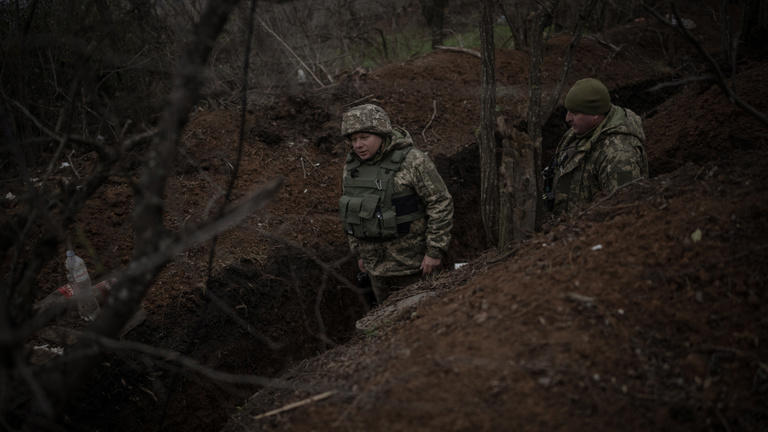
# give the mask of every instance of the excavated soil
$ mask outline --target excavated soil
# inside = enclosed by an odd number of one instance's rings
[[[500,257],[485,243],[479,212],[480,175],[475,131],[479,123],[480,60],[468,54],[440,51],[375,70],[348,72],[327,89],[313,89],[249,111],[235,199],[241,198],[268,180],[282,175],[286,182],[275,202],[217,240],[211,281],[206,285],[210,242],[187,251],[164,270],[145,299],[146,319],[125,338],[177,351],[224,372],[279,378],[290,388],[224,384],[184,368],[134,353],[110,353],[68,420],[83,429],[211,431],[218,430],[372,430],[381,431],[456,430],[659,430],[768,431],[768,302],[765,291],[768,274],[768,193],[764,170],[768,157],[768,128],[730,102],[711,80],[649,91],[652,86],[705,69],[693,51],[658,24],[642,19],[594,38],[585,38],[577,49],[568,83],[585,76],[598,76],[612,89],[615,103],[634,109],[644,117],[651,177],[600,199],[579,215],[548,221],[542,231]],[[369,310],[354,282],[355,270],[336,216],[345,144],[338,135],[339,116],[347,106],[363,101],[381,104],[396,122],[410,130],[418,147],[430,152],[456,201],[455,230],[445,272],[410,289],[435,292],[396,320],[371,331],[357,332],[354,323]],[[195,113],[184,134],[182,151],[167,190],[167,225],[173,229],[193,226],[217,212],[236,157],[239,112],[203,111]],[[116,177],[100,191],[99,198],[79,217],[79,239],[94,252],[85,257],[96,276],[127,263],[131,255],[131,192],[127,183]],[[528,55],[522,51],[497,51],[498,106],[513,124],[521,124],[527,102]],[[745,59],[730,82],[742,98],[762,112],[768,112],[768,62]],[[545,90],[551,90],[559,77],[567,36],[551,38],[544,67]],[[565,128],[560,107],[549,121],[544,141],[545,157]],[[719,44],[710,13],[695,18],[697,35]],[[47,271],[44,286],[52,290],[64,281],[51,276],[63,263]],[[259,416],[300,400],[306,404],[265,416]],[[454,262],[470,263],[452,271]]]

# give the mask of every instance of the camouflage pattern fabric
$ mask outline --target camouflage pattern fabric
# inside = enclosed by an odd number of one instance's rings
[[[621,186],[636,179],[648,177],[648,165],[643,143],[645,139],[641,118],[631,110],[612,105],[611,109],[603,122],[592,131],[579,137],[570,130],[564,135],[559,144],[555,156],[555,165],[553,185],[555,213],[569,212],[592,201],[599,192],[609,193]]]
[[[381,135],[392,135],[392,129],[390,121],[387,113],[379,106],[372,104],[364,104],[352,108],[344,113],[342,119],[341,132],[344,137],[357,132],[369,132]]]
[[[419,273],[422,260],[425,255],[439,259],[447,250],[451,237],[451,231],[453,224],[453,200],[444,182],[430,158],[420,150],[413,148],[407,155],[394,179],[394,193],[410,190],[417,195],[425,208],[426,217],[411,222],[410,232],[393,240],[372,242],[348,236],[350,249],[361,258],[367,271],[373,276],[401,276]],[[413,144],[408,131],[394,126],[392,137],[385,137],[378,154],[369,160],[360,162],[364,164],[378,164],[387,152]],[[344,167],[343,176],[349,176],[347,166]],[[353,152],[349,152],[355,160],[360,160]]]

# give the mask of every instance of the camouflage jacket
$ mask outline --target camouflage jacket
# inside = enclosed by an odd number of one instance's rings
[[[425,210],[426,216],[412,222],[408,233],[392,240],[372,242],[348,236],[349,244],[352,251],[360,257],[369,273],[375,276],[398,276],[418,273],[424,256],[439,258],[446,252],[451,238],[451,231],[453,224],[453,200],[444,182],[430,158],[422,151],[412,148],[407,154],[394,178],[394,192],[402,192],[410,189],[418,196]],[[408,132],[395,126],[392,138],[385,138],[377,155],[362,164],[379,164],[387,152],[412,145],[412,140]],[[346,178],[349,174],[346,164],[342,174]],[[350,152],[350,158],[360,160],[354,152]]]
[[[599,192],[610,193],[620,186],[639,178],[648,177],[648,166],[643,143],[645,139],[641,118],[631,110],[613,105],[602,123],[592,131],[581,136],[574,134],[572,129],[565,134],[558,145],[553,163],[554,167],[553,191],[555,213],[567,212],[592,201]]]

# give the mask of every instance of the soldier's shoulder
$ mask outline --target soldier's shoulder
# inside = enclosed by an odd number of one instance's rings
[[[638,156],[638,147],[642,145],[640,140],[636,136],[623,134],[609,136],[605,139],[603,144],[600,148],[600,152],[606,157],[616,159],[633,158]]]
[[[430,157],[426,152],[414,147],[412,147],[408,153],[402,165],[407,169],[411,167],[417,167],[421,168],[434,166],[434,163]]]
[[[409,159],[416,160],[431,160],[429,153],[414,146],[412,146],[408,152],[407,158]]]

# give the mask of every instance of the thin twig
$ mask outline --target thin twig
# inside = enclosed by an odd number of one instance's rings
[[[158,133],[158,129],[151,129],[146,131],[132,136],[124,140],[122,144],[122,151],[124,152],[129,150],[136,144],[140,142],[145,139],[151,138]]]
[[[132,261],[128,266],[107,274],[103,279],[125,281],[155,271],[177,255],[192,247],[208,240],[234,226],[258,209],[266,205],[277,193],[283,182],[282,177],[268,182],[250,196],[230,209],[218,218],[204,223],[193,230],[182,232],[178,238],[165,244],[163,248]],[[0,329],[0,346],[9,346],[25,340],[47,323],[47,319],[52,318],[57,311],[51,311],[51,316],[29,321],[12,333]],[[339,280],[344,280],[338,273],[334,272]],[[121,288],[116,285],[113,290],[117,291]],[[347,281],[347,285],[355,286]],[[131,289],[123,286],[124,290]]]
[[[660,83],[646,90],[646,92],[653,92],[658,91],[664,88],[670,87],[674,87],[684,85],[693,82],[713,80],[716,76],[709,74],[701,76],[692,77],[661,83]]]
[[[613,53],[617,53],[622,50],[622,46],[617,46],[605,40],[601,37],[597,35],[589,35],[591,36],[586,36],[589,38],[610,49],[615,52]]]
[[[256,0],[251,0],[250,13],[248,19],[248,23],[247,40],[245,46],[241,92],[240,119],[238,141],[236,152],[235,166],[231,166],[231,173],[226,190],[224,200],[219,210],[219,216],[223,215],[231,199],[239,171],[244,144],[245,125],[247,106],[247,96],[249,69],[252,43],[253,35]],[[207,282],[210,282],[212,275],[218,236],[212,238],[207,267]]]
[[[576,218],[578,219],[585,214],[598,207],[603,203],[607,201],[613,197],[618,191],[627,187],[633,184],[643,181],[648,179],[641,177],[621,185],[602,198],[595,202],[591,205],[580,212]]]
[[[74,173],[77,178],[80,179],[80,176],[77,170],[71,157],[74,152],[74,150],[73,150],[68,154],[67,155],[67,159],[70,166],[70,167]]]
[[[278,414],[287,411],[295,409],[327,398],[335,394],[337,391],[329,391],[322,393],[300,401],[288,404],[280,408],[273,410],[267,412],[256,416],[252,416],[252,420],[257,420],[266,417]]]
[[[525,309],[515,314],[511,315],[506,318],[510,319],[516,319],[521,317],[537,307],[543,303],[548,299],[546,298],[542,298],[537,300],[532,303]]]
[[[724,428],[726,432],[731,432],[731,429],[725,418],[722,414],[719,408],[715,410],[716,414],[719,420]]]
[[[355,105],[373,97],[374,96],[373,94],[369,94],[369,95],[363,97],[347,104],[343,105],[344,107],[348,106]]]
[[[267,336],[259,334],[255,332],[252,325],[241,318],[232,307],[213,293],[212,290],[206,290],[206,295],[217,307],[234,321],[243,329],[256,338],[268,346],[272,350],[276,351],[285,347],[285,343],[279,343],[274,341]]]
[[[426,125],[422,131],[422,136],[425,143],[426,143],[425,131],[429,128],[435,118],[437,111],[437,99],[433,99],[433,112],[431,117]]]
[[[250,384],[273,388],[297,389],[297,386],[279,378],[270,378],[254,375],[243,375],[224,372],[207,367],[194,358],[188,357],[177,351],[153,346],[133,341],[112,339],[89,332],[80,332],[71,329],[70,332],[82,338],[90,339],[107,349],[114,351],[130,351],[142,353],[162,360],[177,364],[181,366],[215,381],[232,384]]]
[[[694,47],[706,60],[714,71],[717,77],[717,81],[718,85],[726,96],[734,103],[746,111],[762,123],[768,126],[768,118],[762,113],[758,111],[752,106],[738,97],[727,83],[726,78],[718,64],[714,59],[693,36],[683,24],[676,6],[673,2],[669,2],[675,19],[675,24],[671,23],[662,17],[656,10],[644,3],[643,7],[663,23],[677,29]]]
[[[261,25],[281,43],[286,49],[299,63],[315,80],[323,88],[325,85],[312,71],[302,60],[291,48],[284,40],[267,25],[264,21],[257,17],[257,19]]]
[[[560,78],[557,83],[550,100],[539,118],[548,119],[552,114],[557,106],[564,86],[571,68],[574,53],[579,43],[583,33],[583,24],[592,13],[597,6],[598,0],[593,0],[586,3],[580,14],[575,28],[573,37],[567,48],[562,70]]]
[[[462,53],[471,55],[478,58],[482,58],[481,54],[478,51],[466,48],[453,47],[445,46],[435,46],[436,49],[442,50]]]

